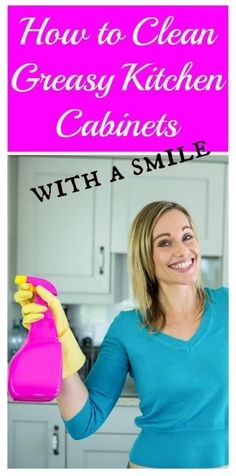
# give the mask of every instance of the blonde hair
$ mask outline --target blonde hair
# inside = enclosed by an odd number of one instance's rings
[[[158,283],[155,273],[155,268],[153,260],[153,230],[155,225],[161,216],[168,211],[174,209],[178,210],[185,214],[189,222],[195,236],[197,237],[196,229],[192,219],[188,211],[182,206],[174,202],[162,201],[156,201],[145,206],[138,214],[135,218],[132,224],[129,236],[128,253],[128,259],[129,271],[134,300],[138,310],[141,312],[143,319],[143,325],[148,328],[150,332],[153,332],[162,330],[166,322],[165,314],[158,297]],[[199,317],[202,314],[206,300],[208,296],[201,283],[200,271],[195,285],[200,304]]]

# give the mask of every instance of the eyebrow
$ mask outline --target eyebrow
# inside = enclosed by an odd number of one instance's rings
[[[167,233],[163,233],[158,235],[154,238],[153,243],[159,238],[165,236],[166,236],[170,237],[171,235],[172,234],[165,232]],[[192,229],[190,226],[185,226],[182,228],[182,232],[183,231],[188,228],[189,229],[193,230]]]

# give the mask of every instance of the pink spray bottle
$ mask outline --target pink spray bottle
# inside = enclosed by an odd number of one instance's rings
[[[40,402],[53,400],[58,395],[61,386],[62,372],[62,348],[58,338],[57,332],[53,316],[51,310],[48,308],[43,318],[36,322],[32,323],[26,340],[20,350],[13,357],[9,365],[8,388],[9,395],[15,400],[20,401],[38,401]],[[48,305],[36,294],[35,290],[36,286],[41,285],[53,294],[57,296],[57,291],[53,285],[48,281],[44,279],[32,276],[16,276],[15,281],[16,284],[29,283],[33,285],[33,290],[35,294],[34,302],[46,306]]]

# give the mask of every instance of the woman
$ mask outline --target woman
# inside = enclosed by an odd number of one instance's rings
[[[129,261],[133,293],[137,309],[120,313],[113,321],[103,341],[97,360],[84,384],[77,373],[85,359],[69,328],[67,320],[59,301],[42,287],[37,287],[36,291],[52,309],[63,350],[63,385],[57,401],[67,429],[74,439],[84,438],[95,432],[108,416],[120,395],[128,372],[134,379],[139,398],[142,415],[134,420],[141,430],[130,452],[129,468],[208,468],[221,467],[228,464],[227,395],[227,290],[223,288],[214,290],[202,288],[200,281],[200,247],[193,222],[187,210],[178,204],[169,202],[153,202],[142,209],[133,222],[129,240]],[[16,301],[21,303],[25,326],[42,317],[44,308],[32,302],[33,294],[28,285],[22,285],[16,295]]]

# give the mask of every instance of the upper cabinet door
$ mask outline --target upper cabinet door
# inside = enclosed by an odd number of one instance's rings
[[[131,160],[119,160],[113,161],[125,178],[113,184],[112,231],[112,252],[127,253],[128,235],[129,229],[133,219],[140,209],[150,202],[164,200],[177,202],[187,208],[193,218],[197,228],[201,244],[202,254],[206,256],[221,256],[223,251],[224,219],[223,215],[225,195],[225,164],[188,162],[168,167],[166,162],[166,167],[162,169],[152,170],[148,172],[145,169],[145,162],[140,158],[140,163],[144,171],[139,175],[133,174],[142,170],[132,166]]]
[[[61,293],[68,297],[74,293],[108,293],[110,283],[110,226],[111,204],[111,159],[100,159],[59,157],[20,157],[19,162],[18,205],[17,262],[17,273],[42,276],[52,281]],[[41,202],[30,189],[36,188],[39,195],[42,196],[42,184],[48,195],[51,191],[50,199],[45,198]],[[93,178],[97,178],[97,187],[96,182]]]

